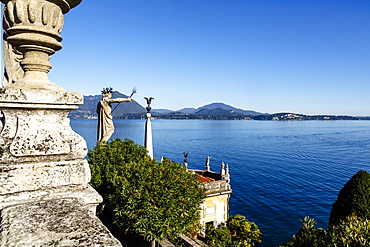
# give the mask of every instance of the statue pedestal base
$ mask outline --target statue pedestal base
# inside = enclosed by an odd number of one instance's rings
[[[90,170],[86,160],[87,148],[85,140],[71,129],[69,120],[67,116],[69,112],[77,108],[83,101],[83,94],[60,91],[36,90],[28,90],[5,88],[0,88],[0,107],[3,117],[0,129],[0,210],[8,206],[21,203],[63,198],[79,198],[95,213],[95,208],[102,200],[101,196],[89,186],[90,176]]]

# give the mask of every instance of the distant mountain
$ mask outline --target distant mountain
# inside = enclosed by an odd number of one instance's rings
[[[175,112],[180,112],[186,114],[207,115],[236,115],[251,116],[255,116],[263,114],[263,113],[258,112],[250,110],[245,110],[233,107],[229,105],[222,103],[212,103],[198,108],[197,109],[193,108],[184,108],[180,110],[179,110]]]
[[[179,112],[187,114],[193,114],[198,110],[195,108],[185,108],[181,109],[175,112]]]
[[[223,103],[213,103],[197,108],[186,108],[176,111],[165,109],[152,109],[151,113],[153,117],[161,118],[174,119],[244,119],[245,116],[255,116],[264,114],[255,111],[239,109]],[[112,109],[115,109],[112,114],[114,118],[119,118],[123,119],[132,118],[145,118],[146,109],[135,101],[130,102],[122,102],[121,104],[115,103],[112,104]],[[101,95],[89,95],[84,97],[84,104],[80,106],[77,110],[72,111],[69,115],[70,118],[77,119],[93,119],[97,118],[96,108],[98,103],[102,97]],[[126,98],[128,96],[118,92],[117,90],[112,93],[112,98]]]
[[[175,111],[164,109],[152,109],[151,113],[154,118],[165,119],[190,119],[237,120],[256,120],[279,121],[291,121],[314,120],[370,120],[370,117],[357,117],[345,116],[323,115],[306,115],[294,113],[278,113],[272,114],[262,113],[250,110],[239,109],[223,103],[213,103],[197,108],[185,108]],[[135,101],[130,102],[122,102],[121,104],[115,103],[112,104],[113,113],[113,117],[117,119],[145,119],[146,109]],[[84,96],[84,104],[80,106],[77,110],[72,111],[69,115],[70,118],[75,119],[93,119],[97,118],[96,108],[98,103],[101,99],[101,95],[90,95],[88,96]],[[113,98],[126,98],[128,96],[115,91],[111,94]]]
[[[174,112],[173,110],[163,109],[152,109],[151,112],[153,114],[157,113],[158,114],[168,114]]]
[[[98,103],[103,97],[100,95],[89,95],[84,97],[84,104],[79,106],[77,110],[72,111],[69,115],[70,118],[77,119],[90,119],[97,118],[96,108]],[[118,117],[122,116],[126,114],[133,114],[144,113],[146,112],[145,108],[133,100],[134,101],[128,102],[123,102],[118,105],[118,103],[112,103],[112,110],[115,109],[111,115],[114,117]],[[118,92],[117,90],[112,93],[112,98],[127,98],[128,96]],[[115,110],[116,105],[117,107]]]

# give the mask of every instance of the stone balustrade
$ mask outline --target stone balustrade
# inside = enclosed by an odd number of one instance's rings
[[[227,181],[223,180],[218,180],[214,181],[203,183],[205,187],[206,191],[206,193],[205,191],[206,196],[210,196],[222,194],[228,194],[232,193],[231,187],[229,183]]]

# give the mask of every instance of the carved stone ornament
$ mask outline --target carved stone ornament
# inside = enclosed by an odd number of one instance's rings
[[[53,129],[56,124],[56,120],[52,117],[54,116],[39,118],[19,116],[18,119],[18,125],[16,135],[13,142],[10,147],[10,153],[15,156],[32,156],[43,155],[64,154],[68,154],[71,150],[67,140],[64,139],[63,135],[62,130],[48,131],[51,129]]]
[[[59,34],[62,30],[64,23],[64,14],[81,2],[81,0],[0,0],[5,4],[4,11],[4,15],[7,26],[5,31],[6,41],[15,49],[12,49],[23,54],[23,59],[19,62],[24,72],[23,77],[15,82],[7,84],[7,87],[30,89],[43,89],[64,91],[65,90],[48,80],[48,73],[52,66],[49,60],[51,55],[62,48],[62,38]]]

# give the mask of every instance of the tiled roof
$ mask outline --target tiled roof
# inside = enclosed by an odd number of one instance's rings
[[[208,177],[203,176],[199,174],[197,174],[199,180],[204,183],[209,182],[215,181],[215,179]]]

